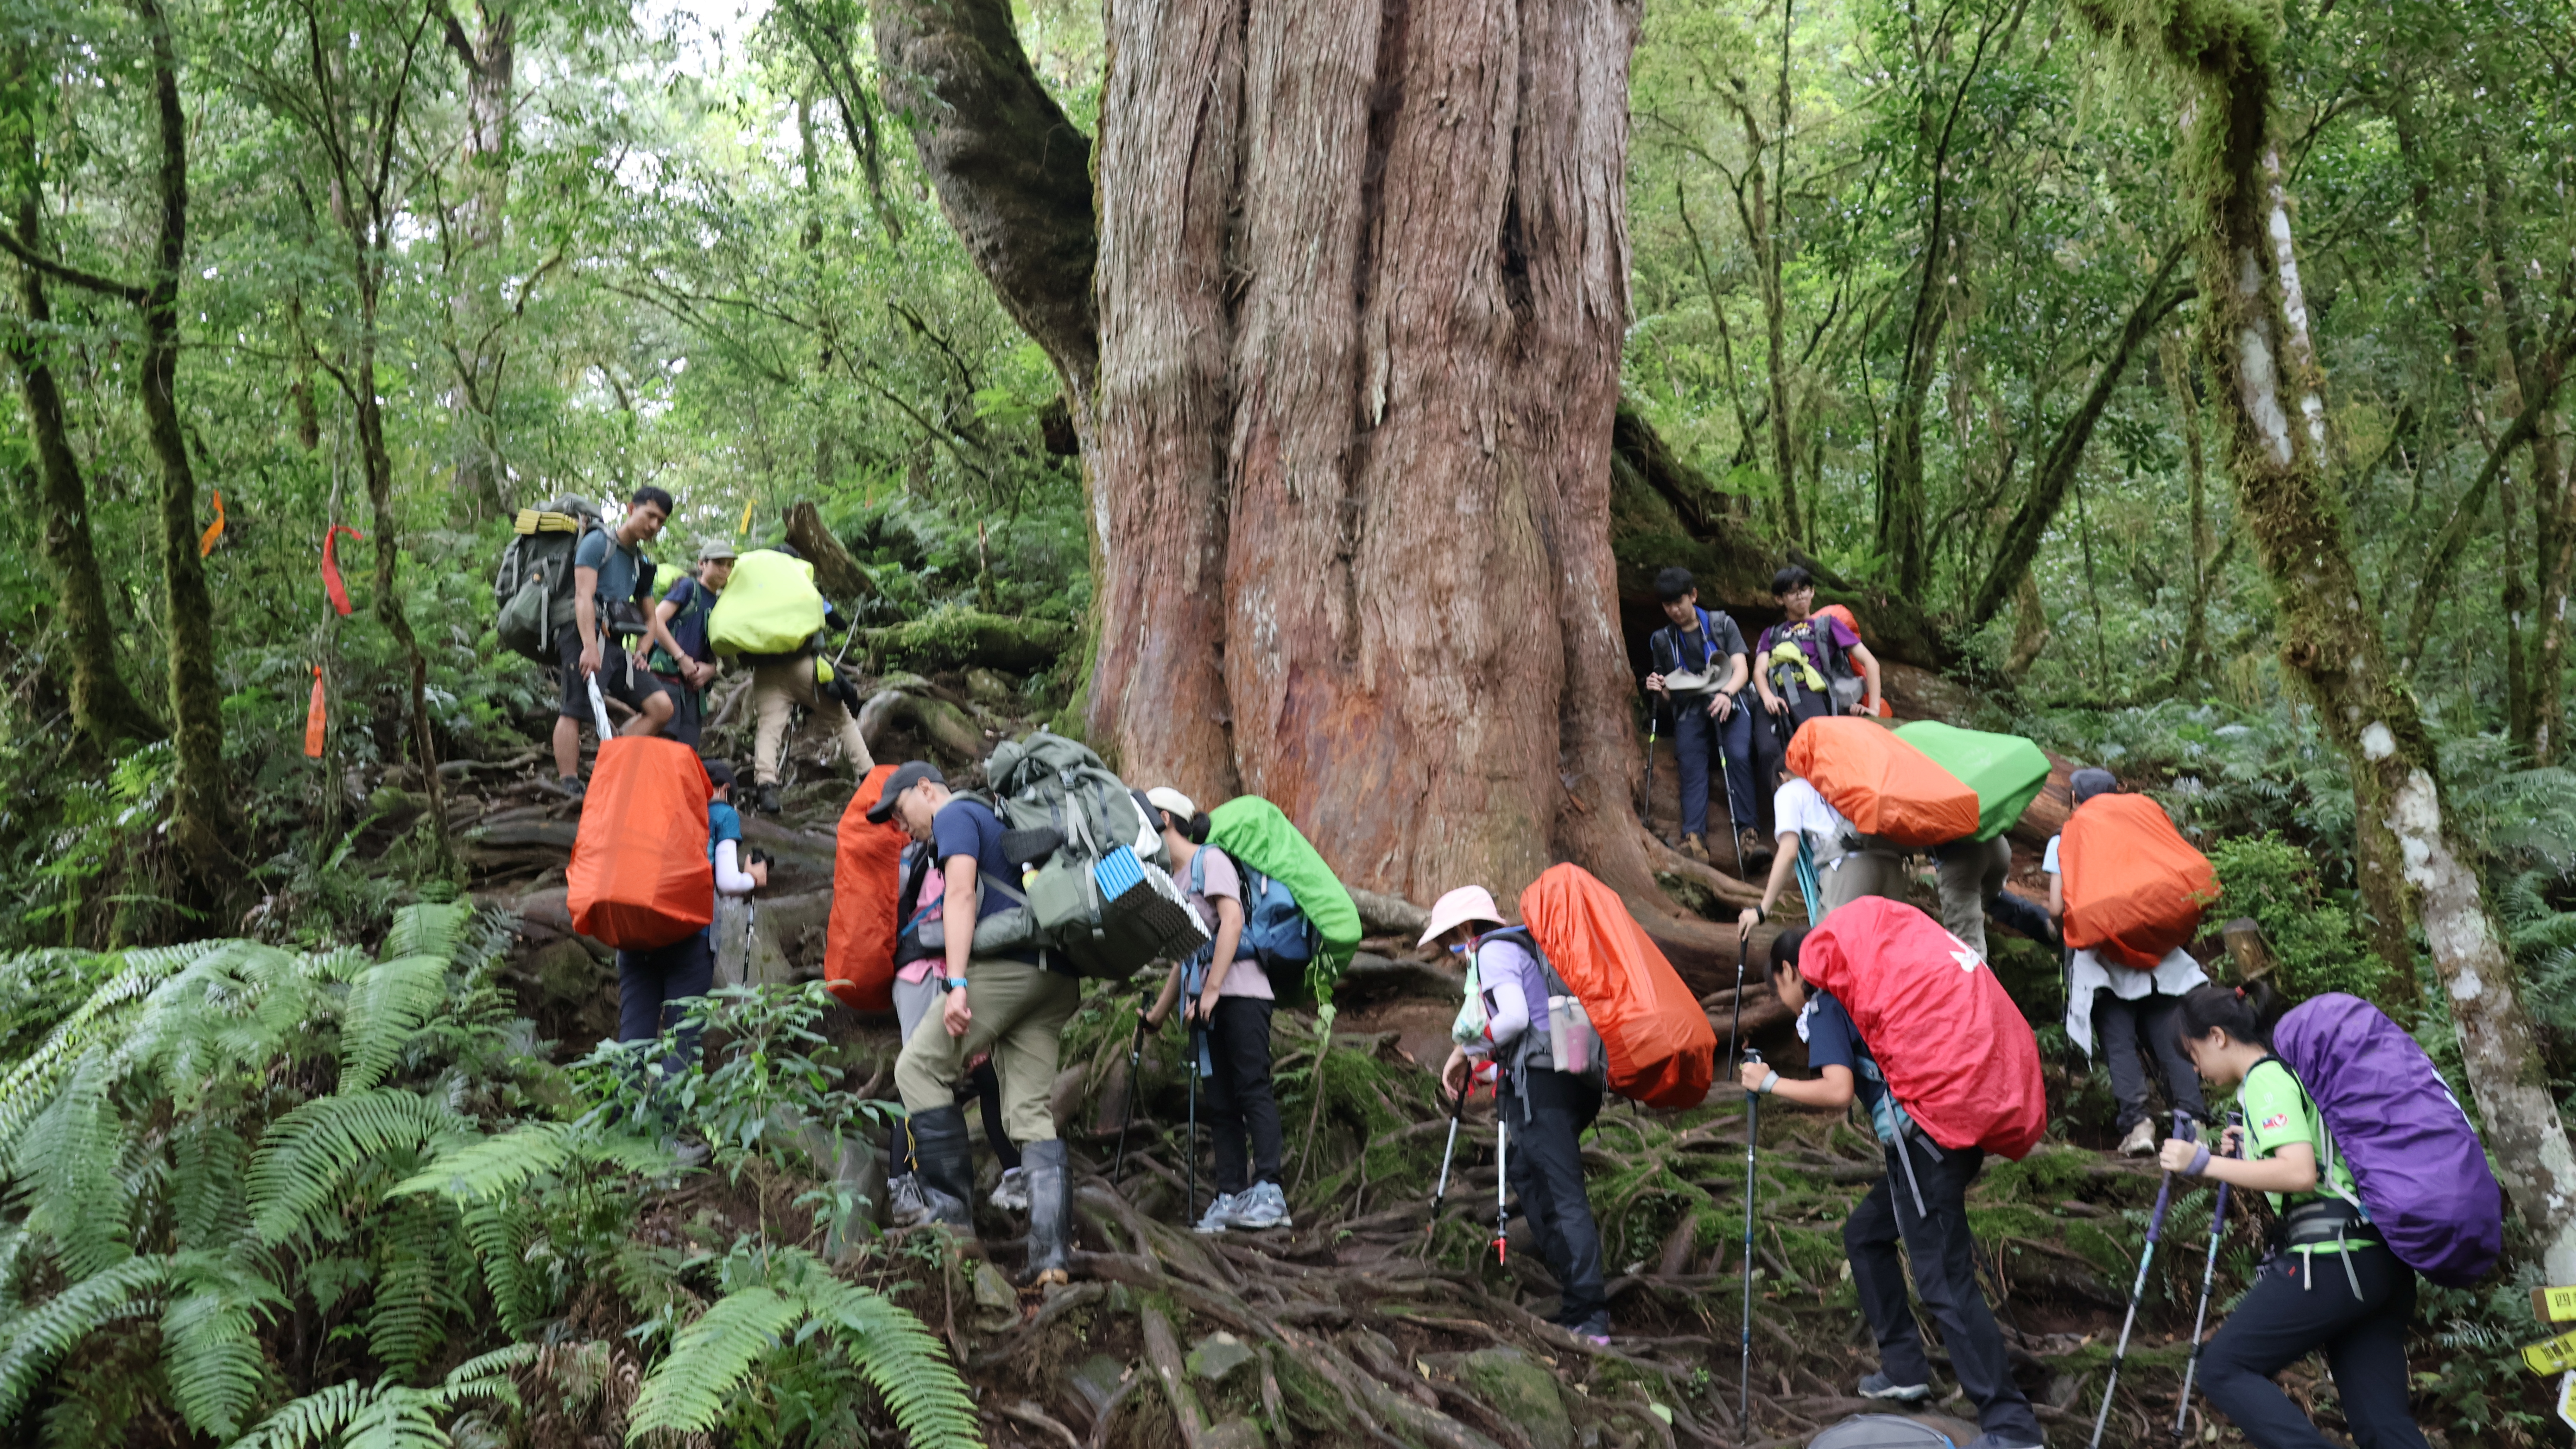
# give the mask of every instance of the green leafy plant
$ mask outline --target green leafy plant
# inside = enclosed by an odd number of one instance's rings
[[[2389,987],[2388,972],[2363,939],[2349,909],[2328,897],[2318,880],[2316,866],[2306,852],[2273,834],[2221,839],[2208,852],[2219,876],[2224,910],[2257,920],[2276,958],[2279,989],[2296,999],[2339,990],[2375,1000]]]

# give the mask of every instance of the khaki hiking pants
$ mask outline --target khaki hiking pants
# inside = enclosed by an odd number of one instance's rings
[[[895,1082],[907,1112],[916,1114],[954,1105],[964,1061],[989,1049],[1000,1086],[1003,1126],[1013,1142],[1023,1145],[1057,1138],[1049,1099],[1059,1067],[1063,1030],[1079,1003],[1079,981],[1068,975],[1010,960],[973,960],[967,971],[971,1025],[963,1038],[948,1035],[940,1002],[926,1013],[901,1050],[895,1068]]]
[[[1818,869],[1819,883],[1826,915],[1852,901],[1872,895],[1899,901],[1906,900],[1906,883],[1903,858],[1890,850],[1868,849],[1845,855]]]
[[[1989,842],[1957,841],[1934,852],[1939,893],[1940,917],[1945,928],[1984,959],[1987,955],[1985,903],[2003,890],[2013,862],[2009,840],[2000,836]]]
[[[862,778],[873,766],[872,756],[855,720],[837,698],[820,694],[815,677],[815,658],[803,654],[793,659],[764,663],[754,668],[752,702],[756,720],[753,779],[756,785],[776,785],[781,777],[780,765],[792,709],[799,705],[833,723],[845,758]]]

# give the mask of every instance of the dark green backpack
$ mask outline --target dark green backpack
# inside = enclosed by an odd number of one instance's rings
[[[497,634],[501,645],[537,663],[552,666],[557,663],[556,631],[574,626],[573,598],[575,557],[583,536],[603,525],[598,511],[585,499],[569,495],[520,512],[494,581]]]

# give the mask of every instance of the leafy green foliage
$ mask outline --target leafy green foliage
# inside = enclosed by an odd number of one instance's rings
[[[2260,923],[2277,962],[2278,987],[2295,1000],[2327,992],[2345,992],[2377,1000],[2389,985],[2384,964],[2369,950],[2347,909],[2326,899],[2313,862],[2305,852],[2272,834],[2218,840],[2207,851],[2221,883],[2221,899],[2230,914],[2250,916]]]

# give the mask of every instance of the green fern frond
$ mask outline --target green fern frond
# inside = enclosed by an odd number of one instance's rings
[[[877,1389],[914,1449],[943,1449],[947,1446],[981,1446],[974,1405],[944,1346],[915,1315],[877,1293],[833,1278],[807,1284],[805,1298],[815,1317],[828,1325],[861,1374]]]
[[[243,1176],[249,1152],[246,1145],[227,1123],[193,1118],[175,1127],[170,1140],[169,1207],[177,1244],[182,1249],[217,1250],[236,1242],[248,1226],[243,1196]]]
[[[501,1135],[480,1138],[443,1152],[428,1165],[391,1189],[393,1194],[440,1192],[467,1201],[498,1197],[515,1191],[536,1175],[557,1170],[575,1155],[574,1128],[558,1123],[532,1121]]]
[[[630,1445],[657,1431],[696,1433],[710,1428],[728,1407],[728,1397],[748,1377],[753,1363],[776,1346],[781,1336],[806,1316],[805,1305],[761,1285],[728,1294],[678,1333],[671,1350],[642,1383],[629,1418],[627,1438]]]
[[[483,1269],[486,1287],[504,1332],[516,1338],[532,1337],[548,1305],[548,1293],[540,1274],[527,1262],[527,1249],[539,1236],[535,1210],[522,1199],[478,1201],[462,1210],[466,1236]]]
[[[26,1125],[51,1099],[54,1087],[89,1047],[105,1039],[132,1013],[127,1009],[222,943],[198,943],[187,946],[156,948],[127,952],[123,967],[93,991],[84,1003],[54,1028],[41,1045],[0,1079],[0,1154],[6,1154]]]
[[[307,1449],[332,1442],[351,1422],[386,1392],[388,1385],[362,1385],[352,1380],[330,1385],[278,1408],[237,1441],[231,1449]]]
[[[466,941],[475,913],[471,905],[420,903],[398,909],[379,955],[387,963],[404,957],[432,956],[444,964],[454,961]]]
[[[342,1093],[364,1093],[381,1083],[405,1047],[446,1001],[448,956],[419,954],[389,960],[366,969],[351,985],[341,1030]]]
[[[445,1205],[432,1199],[407,1198],[390,1201],[375,1219],[378,1236],[374,1285],[366,1320],[370,1352],[392,1376],[409,1379],[423,1367],[444,1342],[444,1321],[450,1297],[447,1268]]]
[[[93,1049],[81,1057],[51,1102],[26,1127],[9,1159],[30,1228],[52,1237],[63,1271],[74,1280],[89,1277],[132,1254],[126,1237],[131,1201],[119,1169],[124,1147],[124,1125],[110,1098],[111,1072],[105,1052]]]
[[[347,1175],[399,1149],[411,1149],[461,1124],[449,1111],[416,1095],[381,1087],[367,1093],[334,1095],[306,1103],[270,1125],[247,1175],[253,1238],[262,1245],[281,1244],[306,1232]]]
[[[0,1353],[0,1423],[12,1422],[53,1363],[90,1333],[110,1321],[149,1312],[168,1277],[169,1261],[157,1257],[130,1258],[72,1284],[49,1300],[14,1320]]]
[[[166,1305],[162,1317],[166,1375],[179,1408],[191,1427],[223,1440],[233,1437],[264,1385],[266,1358],[257,1334],[263,1310],[285,1305],[287,1299],[272,1283],[248,1270],[205,1253],[181,1257],[174,1275],[186,1288]]]

